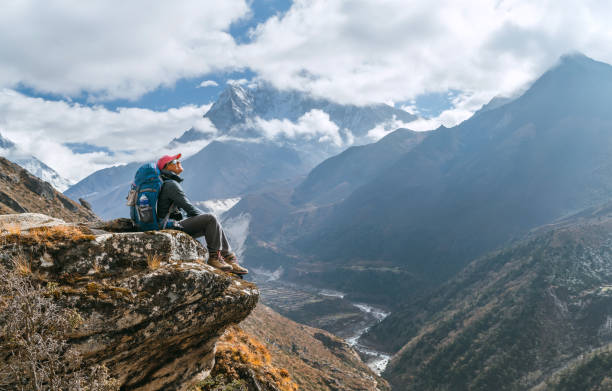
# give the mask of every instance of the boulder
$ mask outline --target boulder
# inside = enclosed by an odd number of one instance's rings
[[[24,231],[34,228],[49,227],[60,225],[66,225],[66,221],[38,213],[23,213],[21,214],[12,214],[0,215],[0,228],[14,227]]]
[[[69,336],[69,343],[83,355],[85,365],[104,364],[109,368],[111,375],[120,381],[122,390],[180,390],[207,376],[214,363],[215,345],[218,338],[228,326],[239,322],[250,313],[258,301],[259,293],[255,285],[206,265],[204,261],[206,251],[201,244],[182,232],[169,230],[143,233],[98,233],[83,225],[68,224],[43,214],[0,215],[0,227],[12,227],[0,231],[0,261],[11,268],[13,258],[27,256],[33,278],[48,288],[60,305],[78,310],[84,322]]]

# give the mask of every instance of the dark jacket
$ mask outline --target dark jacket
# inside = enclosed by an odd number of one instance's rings
[[[196,216],[202,214],[203,212],[193,205],[186,196],[180,184],[183,180],[181,177],[167,170],[161,170],[161,176],[164,181],[158,198],[157,213],[159,219],[164,219],[170,210],[171,204],[175,208],[181,209],[190,217]]]

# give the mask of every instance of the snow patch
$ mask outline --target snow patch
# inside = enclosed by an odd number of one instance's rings
[[[246,246],[246,240],[249,234],[249,227],[251,219],[251,215],[247,213],[241,213],[240,215],[223,220],[223,229],[228,236],[233,250],[240,259],[244,253]]]
[[[235,206],[241,199],[240,197],[234,197],[236,198],[216,199],[203,201],[199,201],[195,202],[195,205],[202,208],[206,211],[220,217],[226,212]]]
[[[359,303],[354,303],[352,304],[363,312],[370,314],[375,317],[378,321],[381,321],[385,319],[390,313],[365,304]]]
[[[344,293],[336,291],[323,289],[319,293],[319,295],[330,297],[333,297],[343,299],[345,295]]]
[[[266,282],[274,281],[279,280],[282,275],[284,271],[283,267],[281,265],[280,267],[273,271],[268,270],[260,268],[254,268],[253,267],[252,272],[257,275],[266,277]]]

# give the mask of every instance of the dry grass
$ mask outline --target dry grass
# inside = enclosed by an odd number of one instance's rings
[[[149,269],[154,270],[158,269],[160,266],[162,261],[162,257],[160,255],[156,254],[148,254],[147,257],[147,264]]]
[[[0,228],[4,243],[17,243],[27,245],[42,245],[46,247],[54,247],[61,243],[76,243],[94,240],[95,236],[86,228],[69,225],[61,225],[45,227],[37,227],[24,231],[17,225],[8,225]]]
[[[19,225],[15,224],[5,224],[7,225],[2,224],[4,225],[0,225],[0,233],[3,235],[20,235],[21,233],[21,228]]]
[[[298,390],[298,386],[291,378],[287,369],[276,367],[272,364],[270,354],[268,350],[262,343],[239,328],[234,326],[229,328],[219,341],[217,345],[217,350],[215,358],[216,362],[215,366],[213,370],[213,374],[222,374],[230,379],[240,379],[240,367],[247,368],[254,373],[259,382],[271,384],[278,389],[282,391],[294,391]]]
[[[28,259],[26,259],[24,255],[20,255],[13,258],[13,263],[14,269],[19,276],[25,277],[31,275],[32,273],[31,265]]]
[[[92,266],[94,273],[98,274],[103,271],[103,267],[96,261],[95,261]]]
[[[19,275],[17,268],[9,269],[0,263],[0,305],[3,310],[0,320],[3,341],[2,350],[4,360],[0,360],[0,390],[43,390],[72,390],[109,391],[119,390],[119,383],[110,377],[107,370],[98,366],[87,368],[82,366],[82,357],[76,349],[69,345],[68,336],[78,327],[84,324],[84,320],[75,309],[69,309],[59,305],[48,293],[56,290],[57,286],[52,284],[46,288],[34,282],[30,276]]]

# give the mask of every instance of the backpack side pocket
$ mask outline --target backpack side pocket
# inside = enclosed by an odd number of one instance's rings
[[[136,202],[138,193],[137,188],[133,185],[132,185],[128,194],[127,199],[126,205],[129,206],[136,206]]]

